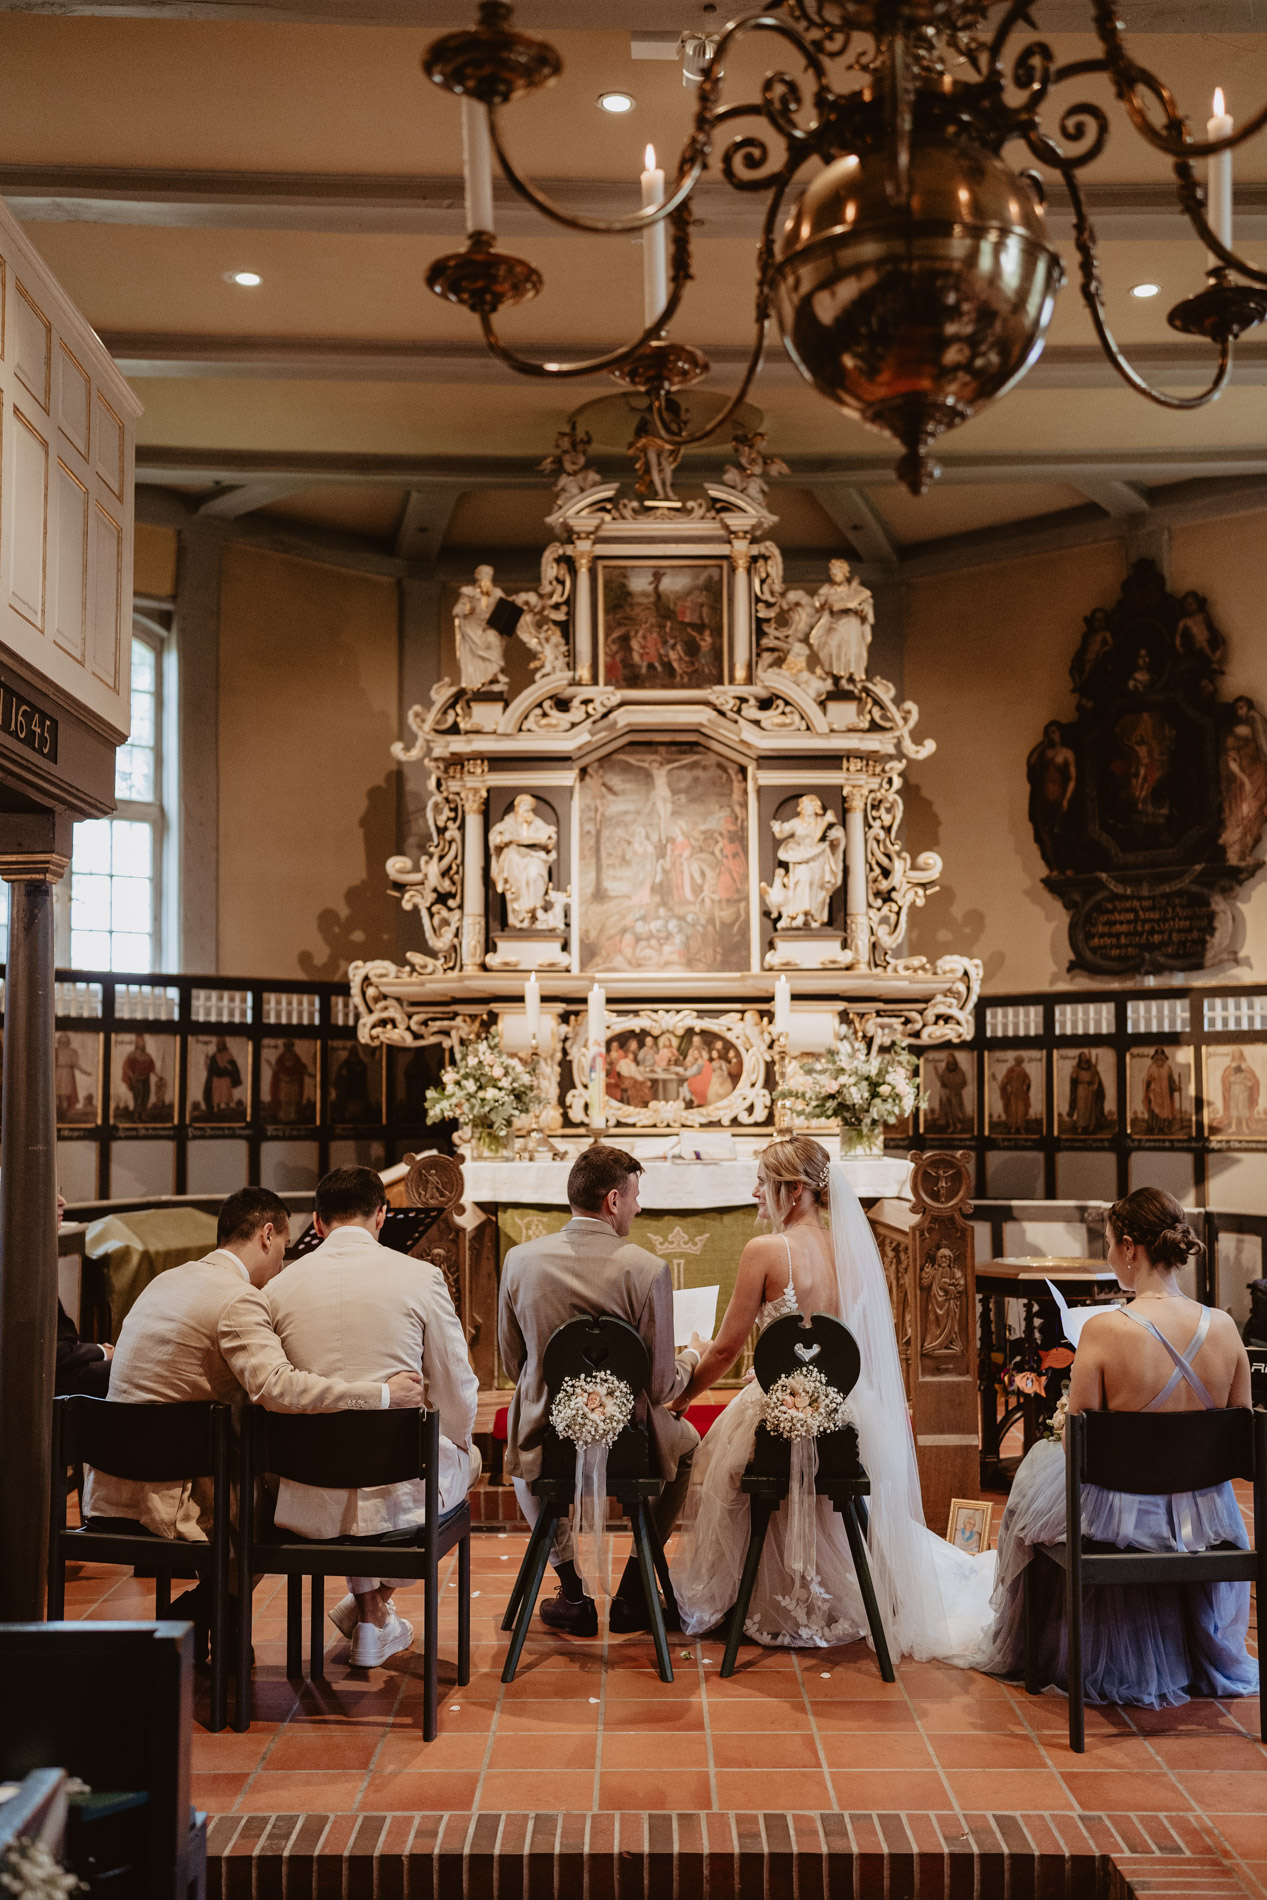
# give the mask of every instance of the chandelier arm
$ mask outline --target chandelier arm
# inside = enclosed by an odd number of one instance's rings
[[[995,32],[988,51],[989,66],[998,78],[1003,79],[1003,54],[1007,41],[1021,21],[1028,21],[1028,15],[1034,0],[1012,0]]]
[[[1197,235],[1211,253],[1224,265],[1231,268],[1250,281],[1267,285],[1267,271],[1256,269],[1225,245],[1208,223],[1200,198],[1200,187],[1188,160],[1177,160],[1174,167],[1181,207]]]
[[[520,176],[507,154],[501,139],[496,107],[489,106],[488,110],[492,141],[505,176],[515,192],[551,220],[569,229],[596,234],[618,234],[642,231],[670,216],[684,204],[706,167],[706,155],[698,152],[688,161],[680,163],[670,195],[655,207],[644,207],[626,217],[604,220],[580,217],[566,211]]]
[[[1139,134],[1155,149],[1173,158],[1209,157],[1231,150],[1251,138],[1267,124],[1266,105],[1232,133],[1221,139],[1201,140],[1192,136],[1169,88],[1156,75],[1133,59],[1123,44],[1116,20],[1115,0],[1092,0],[1096,34],[1106,54],[1106,69],[1120,101]],[[1141,89],[1152,94],[1167,115],[1167,129],[1159,130],[1149,118],[1139,96]]]

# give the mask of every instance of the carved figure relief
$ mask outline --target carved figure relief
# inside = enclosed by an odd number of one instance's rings
[[[553,451],[537,466],[543,474],[559,470],[554,486],[556,512],[602,483],[602,478],[598,471],[588,465],[587,457],[592,438],[588,432],[578,433],[574,423],[556,435]]]
[[[931,1260],[926,1260],[920,1271],[920,1288],[923,1296],[921,1335],[923,1356],[942,1353],[959,1354],[964,1351],[964,1342],[966,1273],[949,1245],[938,1246]]]
[[[489,622],[489,617],[497,603],[504,598],[502,590],[494,584],[492,566],[484,564],[476,567],[474,581],[460,587],[453,614],[461,687],[469,692],[488,688],[505,690],[508,684],[504,669],[504,638]]]
[[[514,929],[550,928],[558,926],[558,894],[550,891],[550,870],[557,857],[557,830],[537,815],[535,798],[526,793],[516,796],[512,808],[489,832],[493,886],[505,898],[509,924]]]
[[[779,866],[772,884],[761,883],[761,897],[779,929],[826,925],[831,898],[843,881],[844,830],[836,818],[826,811],[816,794],[801,796],[795,816],[785,821],[771,820],[771,831],[779,842],[777,853]]]
[[[828,673],[848,682],[863,680],[867,675],[869,650],[874,623],[874,604],[872,594],[851,572],[848,561],[834,558],[829,564],[829,581],[819,588],[814,600],[817,617],[809,633],[809,642]]]
[[[744,433],[737,431],[732,438],[732,448],[736,457],[736,464],[727,464],[723,470],[722,479],[725,486],[732,488],[759,507],[764,508],[770,478],[790,474],[789,466],[778,456],[767,454],[764,449],[766,438],[764,432]]]

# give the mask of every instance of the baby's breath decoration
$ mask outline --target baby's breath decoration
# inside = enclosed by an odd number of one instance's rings
[[[609,1373],[596,1373],[569,1378],[563,1382],[551,1410],[551,1424],[559,1436],[582,1448],[592,1446],[610,1447],[629,1423],[633,1413],[633,1393],[627,1382]]]
[[[87,1885],[65,1869],[43,1843],[20,1839],[9,1847],[0,1859],[0,1893],[20,1896],[22,1900],[68,1900],[71,1895],[88,1892]]]
[[[776,1435],[792,1441],[813,1438],[839,1429],[851,1418],[847,1398],[816,1370],[807,1369],[786,1374],[773,1383],[764,1396],[762,1416],[767,1428]]]

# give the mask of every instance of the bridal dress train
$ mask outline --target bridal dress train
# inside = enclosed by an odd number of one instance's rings
[[[831,1167],[830,1211],[839,1314],[858,1342],[862,1370],[849,1402],[871,1488],[868,1554],[886,1636],[893,1655],[969,1664],[981,1646],[994,1580],[994,1553],[975,1559],[929,1532],[924,1523],[914,1445],[886,1283],[870,1225],[839,1163]],[[739,1484],[753,1450],[764,1394],[754,1381],[728,1404],[697,1450],[672,1575],[684,1632],[695,1637],[719,1624],[735,1603],[749,1535],[749,1501]],[[803,1523],[794,1524],[794,1501],[785,1502],[770,1524],[745,1627],[747,1635],[765,1646],[825,1647],[870,1637],[843,1521],[826,1499],[814,1499]],[[791,1274],[789,1247],[789,1280],[781,1296],[761,1307],[758,1329],[799,1310]]]

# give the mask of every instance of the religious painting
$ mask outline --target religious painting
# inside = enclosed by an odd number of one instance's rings
[[[740,1124],[762,1126],[768,1119],[772,1103],[767,1082],[768,1049],[759,1016],[753,1011],[701,1015],[689,1009],[671,1008],[609,1016],[605,1050],[604,1096],[607,1124],[651,1128],[677,1128]],[[590,1101],[584,1037],[578,1037],[570,1047],[572,1085],[565,1101],[571,1122],[589,1122]]]
[[[1056,1133],[1063,1140],[1074,1142],[1106,1141],[1118,1133],[1117,1075],[1115,1052],[1111,1047],[1086,1047],[1078,1049],[1057,1049],[1055,1056]]]
[[[653,1102],[678,1103],[684,1108],[707,1110],[727,1101],[743,1078],[744,1058],[732,1040],[697,1026],[679,1032],[646,1030],[609,1036],[606,1046],[606,1092],[608,1102],[644,1109]]]
[[[61,1131],[83,1128],[95,1128],[101,1123],[102,1037],[97,1031],[70,1031],[58,1029],[54,1042],[54,1072],[57,1128]]]
[[[332,1124],[343,1127],[378,1125],[384,1121],[384,1082],[382,1049],[369,1049],[356,1040],[338,1040],[327,1043],[326,1060],[325,1118]]]
[[[1191,1048],[1159,1045],[1144,1045],[1127,1051],[1127,1088],[1129,1108],[1129,1134],[1134,1141],[1152,1141],[1192,1137],[1195,1131],[1194,1055]]]
[[[740,766],[697,744],[626,745],[584,769],[580,780],[578,873],[582,971],[688,972],[706,974],[749,969],[750,957],[747,778]]]
[[[1045,1132],[1045,1052],[1041,1049],[989,1049],[986,1054],[988,1134],[997,1140],[1031,1140],[1041,1138]]]
[[[1204,1094],[1206,1133],[1210,1141],[1222,1146],[1253,1148],[1267,1147],[1267,1043],[1248,1041],[1236,1044],[1206,1046],[1204,1050]]]
[[[187,1121],[192,1133],[207,1134],[221,1129],[240,1130],[249,1119],[251,1052],[249,1038],[239,1036],[205,1035],[189,1037],[187,1048]]]
[[[139,1134],[173,1127],[178,1096],[179,1039],[175,1034],[116,1031],[111,1038],[110,1079],[111,1120],[118,1134]]]
[[[264,1038],[260,1047],[261,1071],[260,1116],[273,1133],[314,1125],[317,1117],[319,1046],[314,1038]]]
[[[726,569],[721,562],[679,562],[668,559],[598,563],[600,678],[602,683],[624,689],[698,689],[723,684],[726,676]]]
[[[392,1119],[406,1126],[421,1129],[427,1127],[426,1093],[428,1089],[439,1086],[441,1073],[450,1055],[444,1044],[434,1043],[405,1048],[394,1048],[389,1051],[389,1067]]]
[[[974,1054],[950,1048],[923,1054],[920,1059],[921,1092],[925,1099],[922,1115],[922,1129],[925,1134],[948,1138],[975,1134],[977,1120],[975,1061]]]

